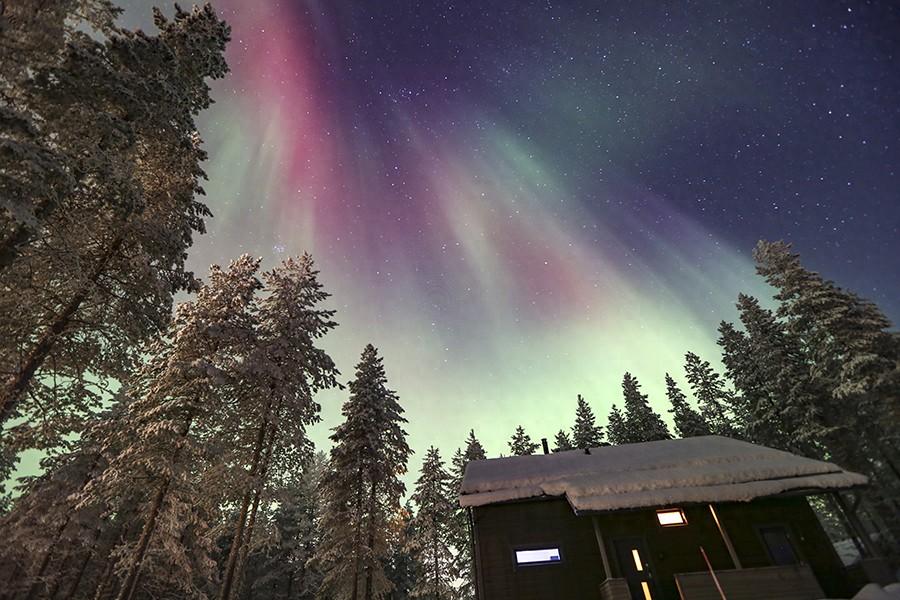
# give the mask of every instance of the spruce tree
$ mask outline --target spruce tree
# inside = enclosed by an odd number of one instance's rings
[[[28,46],[12,53],[14,61],[35,59],[10,75],[4,50],[0,132],[0,283],[0,426],[16,423],[3,442],[14,443],[16,452],[31,448],[65,451],[66,441],[76,438],[141,361],[143,344],[165,333],[172,314],[173,297],[179,292],[196,291],[198,282],[184,263],[194,235],[203,232],[208,210],[199,200],[204,154],[194,123],[195,116],[211,102],[207,80],[222,77],[227,70],[223,55],[230,31],[209,6],[185,12],[178,9],[172,21],[156,13],[156,36],[113,27],[112,18],[119,12],[106,2],[54,0],[42,8],[31,2],[17,3],[17,9],[29,5],[37,9],[16,22],[10,43]],[[35,43],[48,45],[41,50],[20,36],[20,27],[46,28]]]
[[[807,366],[812,399],[825,429],[844,430],[850,435],[835,434],[826,440],[828,453],[841,465],[868,474],[874,483],[868,493],[869,499],[896,540],[900,540],[900,510],[891,499],[900,496],[900,436],[897,432],[896,418],[900,411],[900,346],[888,320],[875,304],[839,287],[802,265],[799,257],[787,243],[760,241],[754,252],[758,273],[777,290],[775,297],[779,304],[776,313],[792,343],[799,348]]]
[[[857,437],[864,441],[864,450],[874,461],[889,464],[896,477],[900,477],[900,458],[897,451],[900,436],[897,432],[895,417],[900,413],[900,346],[895,335],[890,331],[891,323],[875,304],[837,286],[820,275],[803,267],[798,256],[787,243],[759,241],[754,253],[758,273],[778,291],[775,297],[779,302],[777,316],[784,319],[787,330],[799,340],[809,358],[816,384],[833,399],[832,407],[844,409],[830,416],[849,425]]]
[[[665,378],[667,387],[666,392],[671,405],[670,412],[673,416],[675,429],[679,437],[683,438],[710,435],[710,428],[701,415],[689,405],[685,396],[671,376],[667,372]]]
[[[209,279],[194,299],[179,305],[168,336],[156,342],[150,349],[148,360],[130,384],[127,394],[130,399],[121,417],[104,424],[111,433],[105,438],[102,450],[109,463],[101,475],[92,480],[80,496],[82,506],[100,505],[117,512],[128,501],[143,506],[138,538],[123,545],[116,552],[121,556],[117,570],[124,574],[117,596],[118,600],[130,599],[138,585],[138,572],[144,580],[156,581],[165,580],[180,587],[183,596],[199,596],[203,594],[196,581],[212,578],[211,541],[206,532],[219,500],[196,474],[205,473],[213,477],[218,471],[207,462],[222,452],[216,437],[208,433],[229,409],[239,367],[255,337],[254,305],[260,284],[257,278],[258,261],[243,255],[225,270],[212,266]]]
[[[522,426],[517,426],[516,430],[508,444],[512,455],[517,456],[533,455],[539,447],[539,444],[533,442]]]
[[[609,443],[617,445],[629,443],[629,437],[626,425],[625,417],[619,408],[614,403],[610,410],[608,417],[607,431]]]
[[[561,429],[557,433],[554,440],[554,446],[552,450],[554,453],[572,450],[574,447],[572,442],[568,434],[565,430]]]
[[[806,455],[822,457],[822,445],[839,432],[836,428],[827,426],[819,399],[823,392],[816,389],[814,380],[810,378],[809,364],[797,339],[788,332],[771,311],[763,308],[755,298],[740,294],[737,305],[745,332],[738,332],[726,324],[720,326],[720,343],[723,348],[723,358],[737,388],[747,396],[741,404],[745,413],[745,430],[748,437],[760,443]]]
[[[640,383],[631,374],[626,372],[624,376],[622,385],[625,409],[625,439],[619,443],[632,443],[671,439],[668,429],[659,414],[652,409],[647,400],[647,396],[640,392]]]
[[[326,466],[327,458],[323,452],[317,452],[307,461],[298,477],[293,473],[287,474],[290,479],[282,484],[273,496],[276,503],[271,516],[271,529],[261,547],[249,557],[244,597],[283,598],[287,600],[312,600],[321,584],[321,574],[309,564],[319,542],[320,505],[318,499],[318,483]]]
[[[406,488],[399,477],[405,473],[410,451],[403,426],[406,421],[395,393],[388,388],[382,358],[370,343],[364,350],[353,380],[349,383],[350,397],[341,408],[344,419],[331,436],[334,445],[331,451],[328,468],[322,480],[321,491],[325,505],[322,522],[323,538],[317,553],[316,563],[323,573],[323,586],[321,592],[334,600],[382,598],[392,587],[385,575],[384,565],[390,554],[388,529],[401,510],[400,501]]]
[[[575,423],[572,429],[572,446],[580,449],[598,447],[604,444],[602,427],[597,425],[594,414],[592,410],[584,398],[579,394],[577,398],[576,416]]]
[[[243,490],[234,536],[224,570],[219,596],[221,600],[229,600],[236,581],[240,578],[240,565],[247,552],[245,542],[251,537],[259,506],[273,472],[301,472],[311,452],[311,445],[306,436],[306,428],[319,420],[319,406],[313,397],[318,391],[336,386],[338,372],[331,357],[315,344],[337,324],[333,321],[334,312],[320,306],[330,295],[322,289],[311,255],[305,254],[297,259],[289,258],[277,267],[263,274],[263,293],[254,312],[256,325],[250,351],[239,364],[237,376],[242,384],[236,388],[235,406],[241,407],[233,419],[223,419],[220,430],[236,432],[230,450],[225,454],[227,461],[245,465],[237,483]]]
[[[412,597],[430,600],[450,600],[455,590],[452,584],[455,578],[454,568],[454,554],[452,546],[455,501],[451,500],[451,476],[446,470],[438,450],[432,446],[427,451],[412,499],[418,508],[413,518],[411,538],[409,544],[416,566],[417,582],[411,593]]]
[[[390,543],[392,550],[390,557],[386,562],[386,575],[394,586],[387,596],[388,600],[410,600],[412,597],[411,593],[417,584],[416,563],[410,549],[408,541],[414,537],[413,518],[414,514],[412,503],[408,500],[401,511],[396,526],[392,529],[393,537]]]
[[[708,425],[713,434],[731,437],[737,436],[737,432],[729,415],[728,408],[736,403],[733,393],[726,388],[726,382],[711,366],[709,362],[704,360],[692,352],[686,352],[685,357],[685,375],[698,402],[699,412]]]

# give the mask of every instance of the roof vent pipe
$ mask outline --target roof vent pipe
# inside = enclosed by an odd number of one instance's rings
[[[544,454],[547,455],[551,452],[549,450],[547,438],[542,438],[541,440],[543,451]]]

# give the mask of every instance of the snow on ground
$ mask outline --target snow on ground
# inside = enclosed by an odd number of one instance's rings
[[[461,506],[474,506],[546,496],[566,497],[576,512],[613,510],[687,503],[742,501],[798,490],[844,489],[867,484],[864,476],[846,471],[833,464],[801,457],[786,452],[718,436],[700,437],[594,448],[587,455],[582,449],[546,455],[508,457],[473,462],[468,465],[462,486]]]

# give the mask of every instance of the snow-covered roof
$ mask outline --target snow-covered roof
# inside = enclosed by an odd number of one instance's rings
[[[791,492],[810,492],[851,488],[867,484],[867,477],[846,471],[831,463],[801,457],[787,452],[719,436],[699,437],[594,448],[587,455],[582,449],[545,455],[507,457],[470,462],[467,467],[461,488],[460,503],[464,507],[477,506],[542,497],[566,497],[576,513],[665,506],[677,504],[744,501]]]

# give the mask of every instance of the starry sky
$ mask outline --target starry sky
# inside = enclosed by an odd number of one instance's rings
[[[739,290],[766,298],[770,293],[753,273],[750,251],[758,238],[791,240],[808,265],[879,303],[895,321],[900,317],[900,10],[895,2],[787,1],[661,2],[657,0],[554,1],[332,0],[216,0],[212,3],[234,28],[228,56],[233,73],[213,86],[217,102],[199,121],[209,154],[207,200],[215,216],[190,253],[196,272],[245,252],[264,257],[266,265],[308,249],[317,259],[341,326],[324,342],[348,379],[366,341],[381,348],[390,380],[407,412],[416,465],[430,443],[451,454],[473,426],[491,454],[507,451],[505,442],[519,423],[536,439],[572,424],[576,393],[583,393],[602,417],[620,397],[620,378],[627,369],[640,379],[656,407],[665,411],[663,376],[667,370],[679,377],[685,350],[716,360],[715,327],[721,319],[735,320],[734,301]],[[342,393],[322,395],[324,421],[310,432],[320,445],[338,421]],[[150,28],[147,2],[130,0],[122,23]]]

